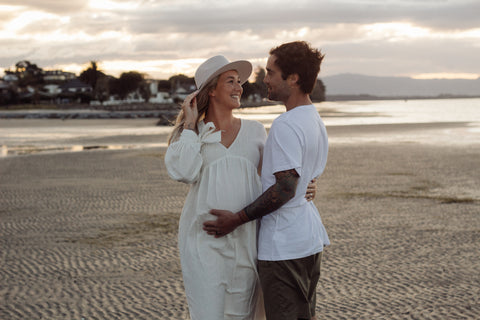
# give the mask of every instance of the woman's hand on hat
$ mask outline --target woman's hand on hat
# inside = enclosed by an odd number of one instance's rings
[[[196,122],[198,117],[198,113],[197,102],[196,97],[199,91],[200,90],[197,90],[187,96],[181,106],[184,112],[185,118],[185,122],[184,127],[187,129],[195,129]]]

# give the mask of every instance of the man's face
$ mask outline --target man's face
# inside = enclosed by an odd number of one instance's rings
[[[285,102],[290,95],[290,88],[287,83],[287,81],[282,78],[281,70],[275,63],[276,59],[276,55],[270,55],[267,61],[266,71],[266,75],[263,81],[267,86],[268,92],[268,98],[269,100]]]

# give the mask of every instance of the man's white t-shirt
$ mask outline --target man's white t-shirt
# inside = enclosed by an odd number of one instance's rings
[[[272,261],[296,259],[306,257],[322,251],[324,246],[330,244],[328,236],[321,219],[319,212],[312,201],[308,202],[305,198],[307,186],[312,179],[321,175],[326,165],[328,150],[328,139],[325,126],[314,105],[306,105],[296,107],[280,115],[272,124],[264,149],[261,180],[264,192],[276,182],[274,173],[291,169],[295,169],[300,176],[297,187],[295,196],[279,209],[265,216],[261,220],[258,243],[258,259]]]

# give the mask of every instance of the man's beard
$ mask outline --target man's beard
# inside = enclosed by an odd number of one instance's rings
[[[277,91],[269,90],[267,92],[267,98],[272,101],[285,101],[287,96],[286,92]]]

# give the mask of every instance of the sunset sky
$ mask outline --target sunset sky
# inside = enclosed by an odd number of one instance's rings
[[[101,70],[117,77],[121,72],[134,71],[145,72],[150,78],[165,79],[180,73],[192,76],[197,66],[208,57],[221,53],[231,60],[246,59],[264,68],[269,49],[282,43],[297,40],[306,40],[326,53],[321,76],[351,73],[380,76],[408,76],[416,78],[462,78],[475,79],[480,76],[480,0],[240,0],[67,0],[0,0],[0,76],[4,76],[4,69],[14,68],[16,61],[27,60],[46,70],[61,69],[79,74],[92,60],[97,61]]]

